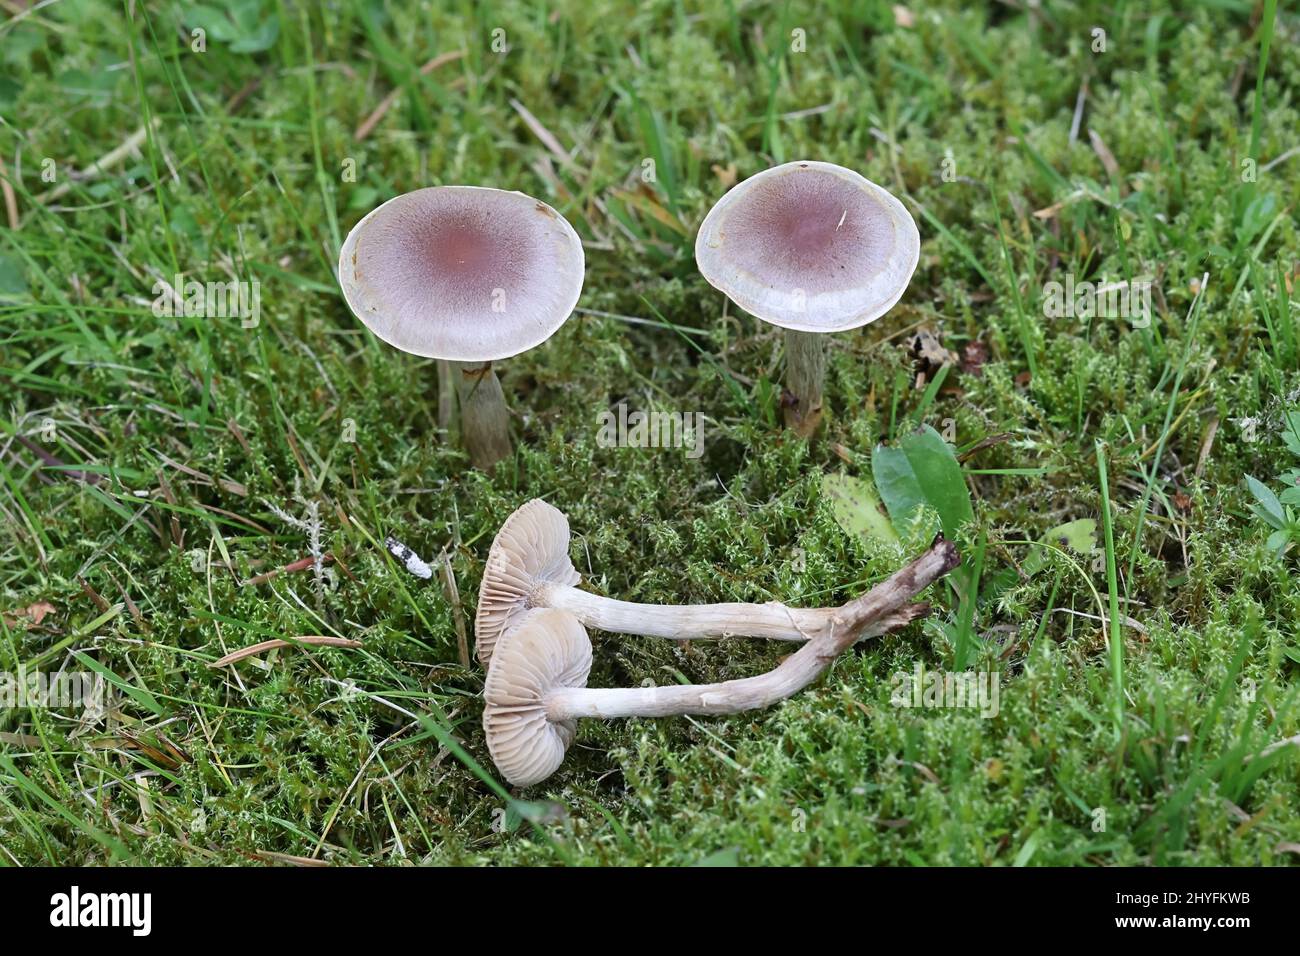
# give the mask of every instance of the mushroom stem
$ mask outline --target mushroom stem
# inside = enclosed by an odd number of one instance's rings
[[[474,467],[484,470],[490,469],[498,461],[511,455],[512,449],[509,433],[509,416],[500,382],[490,362],[453,362],[456,386],[461,408],[462,436]]]
[[[787,366],[784,416],[786,425],[803,438],[811,437],[817,429],[822,417],[826,354],[824,339],[820,333],[786,329],[786,354]]]
[[[569,585],[546,584],[538,588],[530,605],[536,607],[547,607],[570,612],[585,626],[610,632],[680,640],[720,638],[742,636],[794,642],[805,642],[835,625],[853,602],[843,607],[811,608],[793,608],[781,603],[726,603],[695,605],[662,605],[628,602],[597,595]]]
[[[853,644],[871,625],[897,626],[924,612],[925,605],[908,605],[911,598],[959,564],[958,552],[951,542],[939,538],[928,551],[862,596],[836,610],[832,622],[776,668],[763,675],[713,684],[621,689],[557,687],[548,692],[544,701],[546,719],[553,723],[583,717],[615,718],[632,716],[707,715],[730,714],[764,707],[793,695],[817,679],[841,652]]]
[[[436,363],[438,386],[437,425],[442,431],[447,432],[451,429],[455,412],[456,390],[454,376],[456,372],[448,360],[439,359]]]

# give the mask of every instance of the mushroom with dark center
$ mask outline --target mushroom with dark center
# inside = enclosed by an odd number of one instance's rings
[[[475,467],[486,468],[510,454],[509,415],[493,363],[540,345],[566,321],[577,302],[583,284],[584,258],[581,242],[570,224],[551,207],[522,193],[466,185],[424,188],[392,198],[363,217],[350,232],[339,254],[339,282],[349,307],[378,338],[407,353],[450,361],[460,401],[463,438]]]
[[[762,675],[712,684],[618,689],[585,687],[592,661],[590,641],[578,617],[559,609],[535,609],[527,612],[499,642],[485,681],[483,722],[489,751],[499,770],[513,786],[529,786],[548,778],[560,765],[576,734],[576,719],[583,717],[617,718],[630,716],[721,715],[763,708],[795,694],[818,678],[840,653],[857,641],[868,626],[894,629],[926,613],[927,605],[910,603],[912,598],[960,563],[958,553],[951,543],[939,538],[928,551],[865,594],[836,611],[833,621],[774,669]]]
[[[805,438],[813,433],[821,420],[826,357],[822,334],[856,329],[888,312],[902,295],[919,261],[920,235],[907,209],[888,191],[850,170],[827,162],[791,162],[760,172],[734,187],[710,210],[699,230],[695,247],[696,262],[704,278],[747,312],[786,331],[786,424]]]
[[[532,499],[516,510],[503,524],[494,541],[484,569],[475,621],[476,653],[481,664],[487,668],[497,642],[532,608],[551,608],[569,611],[584,625],[606,631],[682,640],[743,636],[802,642],[833,629],[848,607],[794,608],[778,602],[665,605],[634,603],[605,597],[578,589],[581,577],[569,558],[570,527],[564,514],[542,499]],[[859,637],[875,636],[877,632],[867,625]]]

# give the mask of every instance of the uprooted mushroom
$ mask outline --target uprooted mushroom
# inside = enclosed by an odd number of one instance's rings
[[[957,550],[950,542],[938,538],[928,551],[860,597],[833,611],[829,623],[777,667],[763,675],[711,684],[619,689],[585,687],[592,663],[591,645],[582,623],[571,613],[558,609],[528,610],[511,630],[498,639],[485,684],[483,723],[490,755],[510,784],[523,787],[541,782],[557,770],[575,737],[578,717],[618,718],[631,716],[722,715],[763,708],[796,693],[817,679],[840,653],[857,641],[868,627],[888,631],[926,614],[929,606],[911,599],[960,563]]]
[[[605,597],[577,588],[582,579],[569,558],[570,531],[566,515],[540,498],[526,502],[506,519],[495,538],[484,569],[475,621],[476,652],[482,666],[487,667],[499,638],[517,624],[531,608],[554,608],[572,613],[583,625],[605,631],[681,640],[741,636],[803,642],[833,627],[846,608],[795,608],[779,602],[666,605],[635,603]],[[860,632],[860,639],[879,634],[871,623]]]

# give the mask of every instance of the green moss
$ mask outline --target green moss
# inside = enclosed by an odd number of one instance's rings
[[[1253,115],[1258,43],[1247,10],[934,8],[899,27],[889,4],[757,6],[595,3],[398,6],[331,5],[285,24],[268,51],[190,53],[180,6],[138,7],[135,24],[71,0],[41,12],[74,32],[21,25],[5,33],[0,155],[24,157],[16,189],[23,226],[1,242],[0,356],[5,432],[36,436],[53,419],[52,455],[103,476],[94,488],[74,482],[11,440],[0,464],[0,611],[52,603],[42,625],[0,624],[0,671],[79,649],[136,689],[107,720],[81,727],[64,712],[0,711],[0,848],[19,862],[107,861],[106,832],[138,863],[249,863],[285,853],[351,863],[649,863],[1132,864],[1288,863],[1280,844],[1300,840],[1293,747],[1250,780],[1240,772],[1266,745],[1295,735],[1299,594],[1293,556],[1272,558],[1241,486],[1242,474],[1276,475],[1291,462],[1269,422],[1300,379],[1266,334],[1260,303],[1299,257],[1297,158],[1263,169],[1292,147],[1300,69],[1293,12],[1280,12],[1263,90],[1258,183],[1240,181]],[[990,577],[1024,560],[1026,540],[1100,509],[1094,439],[1107,441],[1121,597],[1127,596],[1125,734],[1116,740],[1094,557],[1050,559],[979,607],[980,665],[1001,673],[999,714],[893,706],[893,674],[950,666],[954,592],[936,586],[932,620],[847,654],[818,686],[764,713],[584,724],[563,768],[527,798],[557,804],[537,826],[519,821],[476,770],[492,771],[479,727],[481,672],[458,662],[458,627],[470,627],[483,558],[499,524],[524,499],[543,495],[571,517],[574,560],[594,591],[643,602],[841,601],[900,564],[903,550],[847,539],[822,499],[822,473],[868,474],[871,448],[917,421],[952,425],[960,449],[1006,433],[966,462]],[[368,208],[396,192],[448,181],[521,188],[554,202],[588,241],[583,309],[545,346],[501,365],[520,447],[492,477],[476,473],[436,420],[437,369],[366,336],[333,289],[337,241]],[[922,261],[903,303],[882,321],[832,340],[826,433],[809,447],[779,430],[781,335],[727,305],[693,270],[693,230],[730,180],[800,156],[847,164],[909,199],[923,234]],[[720,680],[760,673],[790,649],[743,641],[681,645],[595,633],[593,684]],[[1042,286],[1069,273],[1080,282],[1154,276],[1152,327],[1044,314]],[[175,275],[261,281],[261,323],[153,316],[153,281]],[[598,446],[599,413],[617,403],[707,415],[705,454]],[[978,371],[956,371],[924,409],[903,331],[926,324],[956,353],[978,341],[989,351]],[[319,595],[307,571],[240,583],[307,555],[307,539],[265,504],[301,514],[304,499],[320,503],[324,548],[341,559]],[[286,650],[221,671],[206,666],[228,651],[272,637],[333,633],[363,640],[362,649]],[[447,555],[460,596],[403,574],[377,544],[390,532],[427,557]],[[380,100],[438,52],[466,52],[416,83],[362,142],[353,133]],[[71,179],[137,131],[155,115],[154,144],[85,183]],[[572,155],[572,165],[548,155],[511,102],[524,104]],[[47,156],[70,191],[52,207],[36,200]],[[1201,274],[1211,276],[1192,342],[1189,314]],[[448,728],[473,765],[442,745],[430,725]],[[1077,138],[1070,125],[1084,80],[1089,89]],[[1096,24],[1107,27],[1107,53],[1090,50]],[[934,528],[917,526],[906,549],[922,547]],[[1237,419],[1265,419],[1253,443]],[[79,814],[73,826],[36,792]],[[106,618],[78,578],[115,608]],[[491,52],[498,27],[512,49]]]

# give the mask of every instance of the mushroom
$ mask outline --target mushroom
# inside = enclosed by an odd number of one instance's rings
[[[748,178],[727,192],[706,215],[695,242],[695,258],[704,278],[750,314],[786,330],[787,371],[785,405],[785,423],[803,437],[811,436],[821,420],[826,356],[822,335],[857,328],[884,315],[901,297],[919,261],[920,237],[914,220],[896,196],[850,169],[824,162],[798,161],[773,167]]]
[[[836,611],[833,621],[774,669],[759,676],[702,685],[678,685],[622,689],[585,687],[592,663],[591,641],[577,616],[554,608],[530,610],[499,642],[485,681],[483,722],[488,748],[494,763],[511,784],[523,787],[540,782],[557,770],[576,735],[576,719],[583,717],[615,718],[632,716],[723,715],[764,708],[803,689],[820,676],[840,653],[860,638],[865,628],[893,629],[927,613],[928,605],[910,603],[912,597],[959,564],[959,555],[952,543],[938,538],[928,551],[865,594]]]
[[[844,607],[793,608],[779,602],[666,605],[634,603],[605,597],[578,589],[581,577],[569,558],[570,529],[565,515],[543,499],[533,499],[520,506],[503,524],[492,545],[484,568],[475,620],[476,655],[486,669],[498,641],[532,608],[553,608],[570,612],[584,625],[609,632],[644,635],[679,640],[745,636],[803,642],[834,627]],[[867,627],[861,637],[877,635]]]
[[[450,361],[460,402],[463,438],[474,466],[485,469],[510,454],[509,417],[501,386],[491,363],[519,354],[544,342],[568,319],[579,297],[584,277],[584,255],[580,239],[570,224],[550,206],[523,193],[468,186],[438,186],[398,195],[371,211],[351,229],[339,254],[339,280],[347,305],[372,332],[387,343],[410,354]]]

